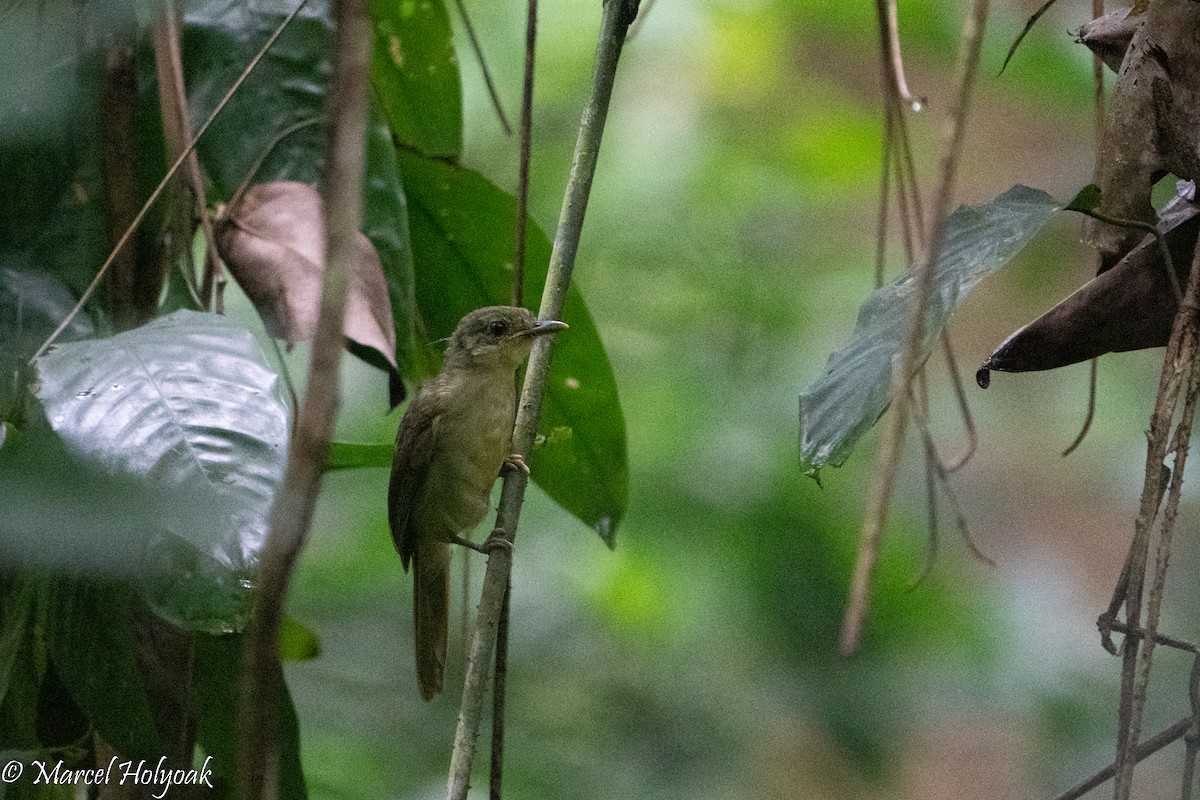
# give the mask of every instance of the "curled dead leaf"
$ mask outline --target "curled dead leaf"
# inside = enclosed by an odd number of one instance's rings
[[[1166,0],[1150,4],[1138,3],[1130,11],[1123,25],[1114,17],[1095,21],[1104,47],[1124,49],[1097,159],[1097,181],[1103,198],[1099,211],[1108,217],[1154,223],[1156,219],[1151,203],[1151,187],[1168,172],[1184,179],[1200,179],[1200,55],[1200,40],[1194,33],[1200,29],[1200,4],[1183,0]],[[1105,268],[1116,264],[1142,238],[1139,232],[1103,223],[1093,223],[1090,240],[1100,251]],[[1121,42],[1128,35],[1128,45]]]
[[[1115,10],[1082,25],[1077,33],[1077,41],[1085,45],[1110,69],[1115,73],[1119,73],[1124,58],[1138,26],[1142,23],[1144,8],[1140,9],[1136,8]]]
[[[1081,362],[1109,352],[1121,352],[1167,345],[1178,302],[1155,236],[1148,235],[1112,268],[1105,270],[1038,319],[1013,333],[986,361],[976,378],[984,386],[989,370],[1013,372],[1044,370]],[[1173,201],[1164,212],[1160,224],[1180,285],[1186,282],[1200,229],[1200,207],[1180,197]]]
[[[217,223],[217,247],[230,272],[257,309],[270,336],[286,340],[289,348],[298,341],[310,339],[315,331],[321,298],[325,251],[325,233],[322,200],[317,191],[310,185],[286,180],[256,184]],[[375,351],[390,368],[394,387],[398,382],[395,328],[385,279],[378,254],[366,235],[357,233],[358,256],[351,274],[343,332],[359,356],[363,347]]]

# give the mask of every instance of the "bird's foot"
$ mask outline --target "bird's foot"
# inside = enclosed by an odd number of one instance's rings
[[[491,551],[498,549],[503,549],[508,551],[510,555],[514,550],[514,543],[507,537],[507,533],[502,528],[495,528],[481,546],[481,550],[490,555]]]
[[[527,476],[530,474],[530,470],[522,455],[518,453],[512,453],[505,458],[502,467],[502,472],[506,469],[508,470],[519,471],[523,473]]]
[[[511,553],[514,548],[513,543],[507,539],[504,530],[496,527],[484,542],[478,544],[460,536],[451,537],[450,543],[459,545],[488,556],[494,549],[506,549]]]

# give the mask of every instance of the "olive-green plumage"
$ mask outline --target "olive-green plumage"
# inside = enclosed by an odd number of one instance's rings
[[[450,339],[441,372],[423,386],[406,411],[398,431],[388,495],[389,527],[406,572],[411,561],[414,574],[414,633],[418,688],[426,701],[442,690],[448,627],[449,542],[472,530],[485,517],[493,484],[512,448],[511,438],[516,406],[514,373],[529,355],[534,337],[566,328],[558,321],[538,322],[528,310],[515,307],[495,306],[476,310],[463,317]]]

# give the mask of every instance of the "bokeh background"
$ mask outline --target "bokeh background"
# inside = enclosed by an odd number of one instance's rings
[[[631,497],[615,550],[532,488],[522,518],[514,579],[507,765],[510,798],[1018,798],[1052,796],[1111,761],[1120,662],[1101,651],[1094,625],[1119,571],[1134,518],[1161,350],[1103,358],[1095,425],[1073,456],[1060,457],[1085,417],[1087,367],[995,378],[985,393],[969,377],[999,341],[1086,280],[1093,267],[1078,217],[1057,218],[1014,263],[976,289],[951,324],[981,442],[974,459],[952,479],[973,538],[996,566],[974,560],[942,510],[936,564],[915,589],[929,545],[921,464],[911,446],[887,535],[864,648],[846,661],[836,645],[877,437],[869,436],[844,468],[824,471],[822,488],[797,468],[797,397],[853,329],[855,310],[871,289],[882,132],[874,6],[825,0],[656,0],[625,50],[576,272],[617,374],[629,439]],[[290,613],[322,639],[321,658],[288,665],[312,796],[419,798],[443,794],[457,705],[460,642],[452,641],[449,691],[428,705],[418,700],[412,671],[410,589],[386,532],[384,469],[329,474],[290,600]],[[1021,182],[1065,200],[1090,181],[1094,143],[1090,55],[1069,34],[1089,17],[1090,4],[1065,0],[1048,12],[1001,75],[1002,56],[1038,3],[996,3],[992,10],[958,191],[959,202],[983,202]],[[542,3],[534,120],[532,214],[553,231],[591,65],[600,4],[594,0]],[[910,118],[923,185],[931,186],[939,125],[948,105],[963,4],[921,0],[900,5],[900,27],[910,84],[928,105]],[[456,43],[465,86],[466,163],[510,190],[516,185],[516,142],[501,132],[460,24]],[[467,4],[510,117],[518,114],[525,3],[515,0]],[[347,359],[341,439],[390,442],[400,415],[382,415],[378,374]],[[1194,501],[1185,505],[1164,629],[1194,638]],[[1151,733],[1185,714],[1187,663],[1160,651],[1146,730]],[[949,455],[965,441],[941,358],[929,362],[936,436]],[[1183,748],[1176,744],[1139,772],[1139,797],[1174,797]],[[897,241],[888,260],[892,272],[905,266]],[[470,589],[478,591],[482,560],[475,558]],[[485,757],[474,784],[486,788]]]

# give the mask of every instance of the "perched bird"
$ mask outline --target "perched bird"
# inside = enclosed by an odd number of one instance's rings
[[[448,626],[449,542],[465,543],[461,536],[471,531],[487,513],[492,485],[512,452],[511,438],[516,411],[515,372],[527,359],[535,337],[567,328],[565,322],[537,320],[529,311],[517,307],[495,306],[473,310],[460,321],[449,341],[442,371],[424,385],[407,409],[398,431],[388,493],[388,516],[392,537],[406,572],[411,561],[414,575],[414,633],[418,689],[426,701],[442,690]],[[514,463],[521,469],[525,465],[518,458]]]

